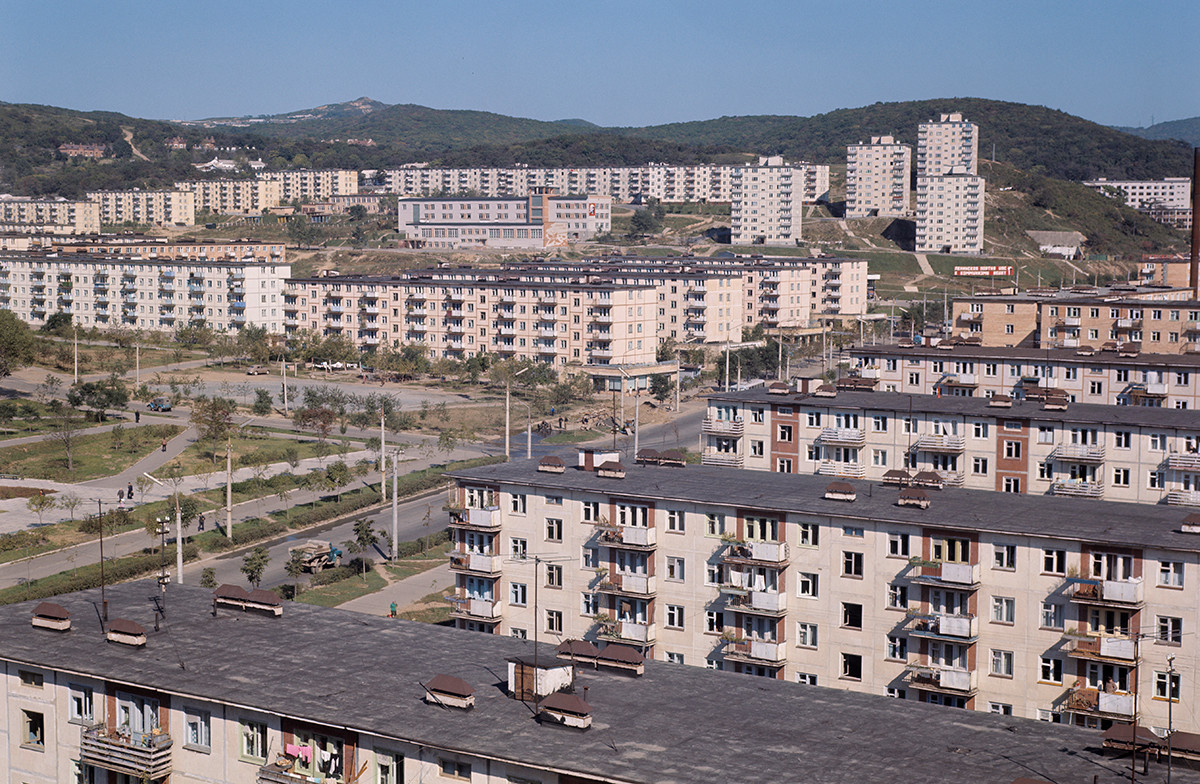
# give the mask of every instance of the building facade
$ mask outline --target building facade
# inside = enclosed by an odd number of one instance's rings
[[[85,253],[6,252],[0,255],[0,305],[36,328],[55,313],[68,314],[78,325],[103,329],[123,327],[169,332],[200,323],[220,331],[236,331],[251,323],[277,333],[283,332],[283,285],[291,270],[285,263],[242,260],[143,258],[130,255],[93,255]]]
[[[977,124],[963,119],[961,113],[940,114],[939,121],[929,121],[919,124],[916,169],[917,177],[933,177],[945,175],[956,169],[971,175],[977,174],[979,131]]]
[[[1083,185],[1103,194],[1119,194],[1127,206],[1142,210],[1158,207],[1184,210],[1191,208],[1191,179],[1187,177],[1174,177],[1161,180],[1109,180],[1105,178],[1083,182]]]
[[[897,143],[892,136],[876,136],[867,144],[861,143],[847,147],[846,198],[846,217],[904,216],[909,213],[909,194],[912,150],[909,145]]]
[[[737,168],[734,172],[731,196],[731,245],[793,246],[799,243],[802,231],[802,202],[803,184],[793,167],[785,164],[781,157],[760,158],[758,166]]]
[[[1166,728],[1169,697],[1194,700],[1198,692],[1190,674],[1198,649],[1186,632],[1200,617],[1190,594],[1200,576],[1200,549],[1193,534],[1179,532],[1187,511],[1168,507],[1010,496],[956,488],[933,492],[712,467],[621,466],[609,455],[593,455],[571,469],[551,460],[518,462],[456,472],[450,514],[455,543],[456,615],[460,628],[524,637],[542,626],[568,637],[633,644],[655,659],[1017,716],[1090,725],[1133,720],[1154,728]],[[1195,721],[1174,711],[1175,728]]]
[[[986,182],[983,178],[956,167],[945,174],[936,176],[917,176],[917,192],[916,251],[920,253],[965,254],[979,254],[983,252],[985,199]]]
[[[61,235],[78,234],[95,234],[100,232],[100,208],[98,204],[88,201],[74,201],[62,199],[38,199],[0,195],[0,232]]]
[[[523,198],[453,198],[403,199],[398,204],[399,228],[417,247],[457,249],[489,248],[531,249],[562,248],[573,242],[583,241],[611,231],[611,197],[591,195],[585,197],[561,196],[548,192],[533,194]]]
[[[175,182],[175,189],[194,192],[197,210],[208,210],[214,213],[237,215],[260,214],[283,203],[283,183],[277,180],[257,179],[214,179],[208,180]]]
[[[303,169],[271,172],[262,172],[257,176],[264,181],[279,182],[282,202],[313,202],[328,201],[334,196],[358,194],[359,190],[359,177],[357,171],[332,169],[318,170]]]
[[[86,194],[87,199],[100,205],[100,224],[112,225],[128,223],[162,226],[190,226],[195,224],[196,196],[192,191],[168,190],[145,191],[135,189],[124,191],[91,191]]]

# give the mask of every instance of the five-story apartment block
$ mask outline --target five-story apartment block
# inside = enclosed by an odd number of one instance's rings
[[[263,172],[258,175],[261,180],[276,182],[280,185],[281,201],[286,202],[298,201],[307,202],[317,202],[328,201],[332,196],[357,194],[359,189],[359,179],[357,171],[351,170],[324,169],[326,170],[294,170],[271,172]]]
[[[0,232],[30,234],[65,235],[98,234],[101,224],[99,204],[89,201],[77,201],[61,199],[41,199],[17,197],[0,194]]]
[[[86,194],[87,200],[100,204],[100,223],[107,225],[117,225],[127,223],[163,226],[192,226],[195,222],[196,198],[194,192],[179,190],[145,190],[134,189],[119,191],[91,191]]]
[[[585,196],[564,196],[555,194],[552,189],[535,189],[534,193],[522,198],[454,198],[404,199],[398,203],[399,227],[417,247],[466,249],[488,247],[538,249],[565,247],[570,243],[586,240],[611,231],[611,198],[592,194]]]

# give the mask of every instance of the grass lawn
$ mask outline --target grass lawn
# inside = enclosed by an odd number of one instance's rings
[[[416,604],[414,610],[398,612],[398,617],[407,620],[433,624],[445,624],[451,621],[452,608],[449,602],[445,601],[445,597],[453,593],[454,588],[449,588],[443,591],[431,593],[421,598]]]
[[[376,592],[384,588],[387,584],[383,577],[372,570],[366,573],[366,580],[356,576],[329,585],[306,589],[297,597],[296,601],[304,603],[326,607],[335,607],[356,598]]]
[[[338,458],[338,441],[331,437],[323,446],[315,439],[303,440],[248,436],[242,435],[232,438],[233,463],[235,468],[271,463],[287,462],[289,454],[298,459],[327,455],[332,463]],[[174,462],[179,462],[183,475],[192,475],[210,472],[225,472],[225,441],[219,442],[216,450],[217,454],[215,464],[212,458],[213,442],[201,441],[188,446]],[[358,451],[361,447],[360,443],[350,442],[350,451]]]
[[[605,434],[594,431],[577,430],[556,433],[543,439],[541,443],[550,444],[571,444],[589,441]]]
[[[200,359],[207,355],[191,351],[182,351],[177,355],[174,350],[142,347],[138,352],[134,347],[120,348],[114,346],[92,345],[80,342],[78,356],[80,373],[121,372],[134,369],[138,364],[144,370],[182,361]],[[37,345],[33,366],[65,371],[74,369],[74,346],[69,340],[52,341],[47,339]]]
[[[447,554],[450,548],[450,543],[445,543],[437,546],[425,557],[418,556],[399,559],[395,565],[389,563],[383,567],[391,578],[396,581],[402,580],[441,565],[447,561]]]
[[[172,425],[148,425],[125,428],[121,449],[114,448],[112,433],[101,433],[77,436],[74,448],[74,471],[67,471],[67,460],[61,444],[56,440],[10,446],[0,452],[0,473],[10,473],[29,478],[68,482],[79,482],[120,473],[159,447],[162,437],[171,438],[183,431],[183,427]]]

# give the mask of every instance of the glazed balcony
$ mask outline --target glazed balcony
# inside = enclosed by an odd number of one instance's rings
[[[920,615],[913,618],[909,633],[911,637],[941,640],[944,639],[958,641],[975,641],[978,636],[978,618],[972,614],[955,614],[933,613],[928,615]]]
[[[1141,578],[1122,580],[1108,580],[1081,578],[1069,578],[1071,588],[1070,601],[1077,603],[1122,607],[1135,607],[1143,604],[1143,582]]]
[[[490,507],[486,508],[449,508],[450,526],[481,531],[498,531],[501,526],[501,513],[499,507]]]
[[[702,432],[706,434],[725,436],[741,436],[744,432],[744,422],[742,417],[737,417],[732,420],[709,417],[705,417],[702,423]]]
[[[165,732],[161,734],[122,731],[109,728],[102,723],[83,728],[81,738],[80,759],[83,763],[106,770],[124,774],[138,780],[158,780],[169,776],[172,771],[172,739]]]
[[[452,552],[450,556],[450,567],[452,571],[481,573],[486,574],[499,574],[502,569],[502,560],[501,556],[476,553]]]

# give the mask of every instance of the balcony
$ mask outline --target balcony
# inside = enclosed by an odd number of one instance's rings
[[[595,323],[611,325],[613,321],[611,314],[607,313],[596,313],[591,316],[591,321]]]
[[[1105,459],[1105,447],[1101,445],[1075,444],[1063,444],[1056,447],[1050,455],[1050,460],[1090,463],[1102,463]]]
[[[1068,582],[1073,586],[1069,600],[1076,603],[1107,605],[1122,607],[1140,606],[1143,602],[1143,583],[1142,578],[1123,580],[1108,580],[1081,578],[1069,578]]]
[[[453,605],[452,616],[466,619],[498,621],[502,618],[503,606],[501,601],[484,598],[475,598],[462,595],[448,596],[446,600]]]
[[[852,478],[864,478],[866,471],[866,466],[862,464],[830,460],[822,460],[818,470],[818,475]]]
[[[1075,687],[1067,691],[1061,707],[1067,712],[1112,719],[1129,720],[1134,717],[1134,701],[1132,693],[1108,693],[1096,689]]]
[[[980,580],[980,564],[925,561],[918,559],[911,559],[910,563],[919,566],[919,572],[910,578],[917,583],[939,587],[951,586],[962,587],[977,587]]]
[[[1055,480],[1051,485],[1053,495],[1094,498],[1101,498],[1104,494],[1104,484],[1098,481],[1067,480]]]
[[[907,674],[907,679],[912,688],[958,694],[973,694],[977,689],[977,676],[975,671],[939,667],[916,665],[910,665]]]
[[[503,559],[499,556],[473,553],[452,552],[450,556],[450,567],[452,571],[475,572],[489,574],[497,574],[501,572]]]
[[[489,507],[487,508],[453,508],[449,509],[450,517],[450,525],[455,527],[466,528],[483,531],[495,531],[500,529],[501,523],[501,515],[499,507]]]
[[[709,465],[725,467],[733,467],[740,468],[744,467],[744,457],[741,453],[733,452],[726,452],[709,449],[707,449],[702,453],[701,460],[702,465]]]
[[[754,614],[777,615],[787,612],[787,593],[774,591],[754,590],[736,585],[723,585],[720,592],[726,596],[726,610]]]
[[[728,563],[758,563],[779,564],[786,563],[789,559],[789,552],[786,542],[764,541],[732,542],[722,555],[722,560]]]
[[[1192,453],[1173,453],[1168,456],[1167,464],[1169,469],[1194,472],[1200,472],[1200,454]]]
[[[168,734],[129,732],[108,729],[105,724],[98,724],[82,729],[80,756],[81,762],[113,772],[122,773],[139,780],[158,780],[169,776],[172,771],[172,740]]]
[[[910,631],[910,636],[919,638],[961,640],[974,641],[978,636],[978,618],[971,614],[960,615],[935,613],[930,615],[915,616]]]
[[[656,529],[650,527],[603,524],[596,527],[600,529],[599,543],[609,546],[656,547]]]
[[[1124,662],[1132,662],[1136,660],[1136,648],[1135,641],[1131,638],[1124,637],[1092,636],[1083,637],[1071,636],[1067,638],[1066,651],[1070,657],[1092,660],[1108,660]]]
[[[1167,503],[1170,505],[1179,505],[1193,507],[1200,507],[1200,491],[1190,490],[1192,491],[1170,491],[1167,495]]]
[[[818,440],[822,445],[835,446],[861,447],[865,445],[866,440],[864,431],[859,428],[845,428],[834,427],[822,429]]]
[[[737,417],[732,420],[709,417],[705,417],[702,423],[702,432],[706,434],[726,436],[742,436],[744,432],[744,423],[742,417]]]
[[[781,642],[771,642],[760,640],[733,641],[725,648],[725,658],[733,660],[755,663],[781,664],[787,660],[786,644]]]
[[[939,435],[925,434],[918,437],[915,447],[917,451],[922,451],[938,453],[959,454],[965,451],[965,436],[943,434]]]
[[[630,595],[642,597],[651,596],[656,593],[656,577],[648,575],[617,572],[604,574],[597,585],[597,590],[601,593],[610,593],[622,595]]]
[[[655,625],[651,623],[624,621],[611,621],[604,624],[598,634],[602,639],[639,644],[645,644],[652,643],[655,639]]]

